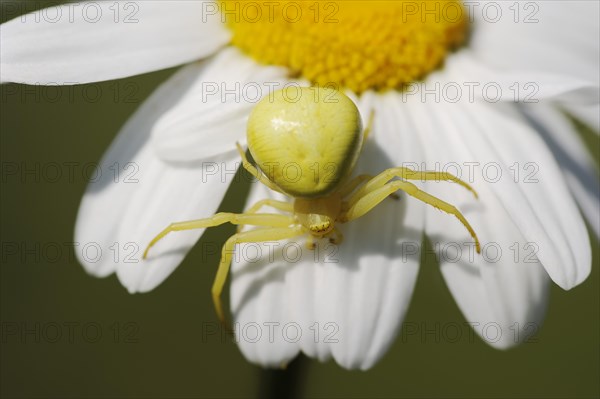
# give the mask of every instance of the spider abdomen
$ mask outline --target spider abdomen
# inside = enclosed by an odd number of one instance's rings
[[[293,86],[285,89],[276,91],[259,102],[249,117],[247,135],[249,149],[257,165],[268,178],[284,192],[294,197],[313,198],[326,196],[334,191],[352,171],[362,145],[363,135],[361,118],[358,110],[352,101],[345,95],[333,89],[312,87],[304,88]]]

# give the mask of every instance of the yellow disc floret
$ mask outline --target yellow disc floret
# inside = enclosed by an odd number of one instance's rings
[[[285,0],[275,1],[225,0],[220,3],[222,17],[233,33],[232,43],[261,63],[287,66],[295,75],[304,77],[316,85],[322,86],[333,83],[359,93],[369,89],[381,90],[401,88],[407,84],[421,79],[442,64],[447,54],[465,41],[468,31],[468,16],[461,2],[453,0],[401,1],[397,0],[377,1]]]

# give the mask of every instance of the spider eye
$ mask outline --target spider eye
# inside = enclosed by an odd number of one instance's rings
[[[312,233],[316,235],[324,235],[328,233],[333,229],[334,225],[330,217],[324,215],[310,214],[308,220],[309,228]]]

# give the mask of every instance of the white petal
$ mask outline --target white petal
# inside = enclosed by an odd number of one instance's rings
[[[600,82],[598,71],[599,48],[597,42],[600,32],[600,25],[598,21],[599,1],[561,1],[527,2],[519,3],[487,1],[485,2],[473,2],[475,21],[474,30],[469,47],[475,50],[481,59],[494,66],[509,70],[523,70],[533,72],[542,72],[577,77],[593,83],[597,86]]]
[[[296,259],[295,249],[306,252],[302,242],[296,239],[288,241],[275,241],[264,244],[249,243],[237,245],[231,267],[231,277],[230,300],[232,312],[234,316],[234,327],[237,341],[241,351],[248,360],[266,367],[283,367],[299,353],[298,339],[311,333],[308,326],[300,323],[290,314],[286,292],[286,276],[292,267],[299,267],[299,262],[287,262],[281,259]],[[286,199],[282,195],[274,193],[262,185],[255,182],[250,192],[248,204],[266,198]],[[262,212],[278,213],[266,207]]]
[[[413,119],[414,131],[419,133],[426,148],[428,169],[447,169],[472,184],[480,196],[478,201],[469,193],[460,187],[446,182],[427,182],[428,192],[458,207],[476,231],[482,245],[482,255],[475,253],[472,238],[456,218],[428,207],[426,232],[434,244],[434,250],[440,260],[442,272],[450,290],[467,320],[484,341],[497,348],[506,348],[521,342],[537,331],[545,313],[548,293],[548,276],[541,264],[534,255],[534,251],[526,241],[490,188],[493,184],[486,183],[479,168],[468,170],[468,162],[473,162],[473,154],[469,153],[468,146],[456,136],[457,129],[475,128],[464,125],[459,127],[453,119],[460,118],[452,106],[411,103],[407,109]]]
[[[596,236],[600,238],[600,187],[597,168],[594,161],[579,136],[572,122],[565,117],[558,109],[542,104],[524,108],[525,113],[531,118],[535,128],[540,134],[554,154],[564,174],[565,178],[590,226],[594,229]]]
[[[227,43],[230,35],[220,22],[220,15],[207,12],[217,6],[212,1],[154,1],[136,2],[116,1],[91,1],[55,6],[16,18],[1,25],[0,61],[0,81],[33,84],[77,84],[114,79],[145,73],[182,64],[205,57]]]
[[[201,234],[200,230],[187,233],[175,233],[153,248],[148,261],[140,261],[141,254],[151,238],[171,222],[208,216],[216,210],[236,168],[234,151],[202,164],[173,166],[165,163],[157,157],[150,144],[149,133],[164,114],[174,107],[188,88],[197,78],[202,69],[200,65],[194,64],[183,68],[157,90],[129,120],[104,156],[99,166],[102,175],[89,185],[80,205],[75,236],[82,249],[86,247],[87,251],[78,251],[80,261],[89,273],[99,276],[106,276],[119,267],[119,276],[126,287],[132,292],[150,290],[166,278]],[[97,249],[101,250],[101,255],[96,254]]]
[[[298,346],[307,355],[323,361],[333,357],[342,367],[368,369],[383,355],[393,340],[400,326],[412,294],[419,264],[424,211],[421,203],[403,197],[400,201],[386,200],[368,215],[342,226],[345,239],[337,250],[323,241],[319,251],[306,251],[302,240],[295,240],[301,249],[302,260],[284,263],[280,251],[273,264],[240,262],[234,264],[231,290],[232,306],[236,321],[242,326],[270,322],[280,322],[280,330],[273,338],[279,342],[250,342],[241,335],[240,349],[250,361],[267,366],[281,365],[296,355]],[[356,173],[364,172],[377,173],[395,164],[394,158],[404,155],[408,158],[419,150],[416,138],[398,133],[399,126],[396,114],[387,106],[376,113],[376,120],[372,138],[359,162]],[[284,334],[286,324],[290,332],[299,328],[303,335],[297,342],[285,342],[286,338],[295,338]],[[250,200],[255,201],[270,194],[259,186],[253,188]],[[237,253],[244,253],[246,248],[242,245]]]
[[[245,142],[245,135],[240,136],[239,132],[245,132],[248,115],[258,101],[272,90],[281,89],[285,85],[288,72],[286,68],[266,66],[258,64],[232,47],[220,52],[207,66],[198,80],[186,93],[183,101],[162,118],[153,133],[153,140],[157,152],[163,159],[176,162],[201,160],[231,150],[236,141]]]
[[[461,107],[462,114],[472,120],[460,130],[462,140],[472,151],[473,157],[484,164],[496,163],[500,168],[503,178],[490,186],[527,240],[536,243],[539,247],[538,257],[555,283],[566,289],[570,289],[585,280],[589,274],[591,266],[591,251],[588,233],[580,213],[565,183],[557,164],[545,144],[534,130],[529,127],[523,117],[519,116],[512,106],[471,104]],[[520,171],[519,176],[515,177],[514,167]],[[456,121],[461,122],[469,119],[463,118]]]
[[[566,103],[560,104],[565,107],[568,111],[572,115],[592,129],[596,134],[600,134],[600,104],[593,104],[585,106],[578,104]]]
[[[454,141],[470,148],[473,159],[482,168],[501,173],[502,177],[490,187],[527,240],[536,243],[539,247],[538,257],[554,281],[566,290],[578,284],[586,278],[590,271],[591,255],[588,235],[583,221],[555,162],[544,143],[522,118],[514,113],[513,108],[498,104],[494,107],[475,103],[456,107],[448,106],[452,113],[464,116],[456,121],[463,124],[454,137]],[[515,177],[515,168],[519,169],[519,177]]]
[[[524,70],[506,69],[483,64],[471,50],[463,50],[448,58],[444,69],[433,73],[426,82],[415,84],[401,96],[407,100],[412,97],[417,97],[424,101],[430,101],[434,98],[439,102],[456,103],[462,101],[495,103],[499,101],[528,104],[537,103],[542,100],[553,99],[579,106],[587,106],[598,103],[600,96],[600,89],[597,83],[583,79],[577,75],[568,75],[542,70]]]
[[[171,223],[210,217],[215,213],[225,194],[240,164],[239,155],[235,153],[227,153],[196,166],[177,166],[169,165],[154,157],[148,162],[140,163],[140,187],[130,197],[117,232],[117,242],[131,242],[139,244],[140,252],[136,257],[140,262],[128,263],[120,260],[117,270],[117,275],[122,284],[132,293],[150,291],[164,281],[174,270],[203,233],[204,229],[171,233],[152,248],[147,260],[141,262],[141,255],[145,247],[154,237]]]

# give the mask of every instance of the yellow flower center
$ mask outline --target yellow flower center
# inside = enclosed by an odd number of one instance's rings
[[[461,2],[457,0],[443,0],[411,1],[389,0],[336,1],[298,0],[259,1],[221,0],[221,15],[233,33],[232,43],[261,63],[287,66],[292,72],[292,76],[302,76],[315,84],[323,86],[333,84],[348,88],[358,93],[370,89],[381,90],[402,88],[408,83],[422,79],[430,72],[441,66],[447,54],[465,41],[468,33],[468,16]]]

